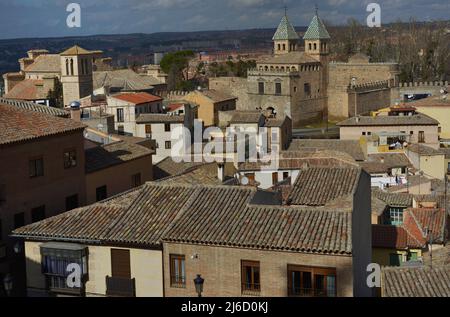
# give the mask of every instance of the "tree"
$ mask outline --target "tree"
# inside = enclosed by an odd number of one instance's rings
[[[179,86],[181,82],[189,81],[188,74],[189,60],[194,57],[194,52],[189,50],[185,50],[166,54],[161,61],[160,64],[162,70],[169,75],[168,84],[170,90],[172,90]]]
[[[64,107],[63,102],[63,88],[62,84],[58,78],[56,76],[54,84],[54,89],[49,90],[48,94],[47,95],[47,99],[51,100],[52,101],[54,106],[58,108],[62,108]]]

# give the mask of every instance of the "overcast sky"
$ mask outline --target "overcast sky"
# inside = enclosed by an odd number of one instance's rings
[[[103,34],[150,33],[172,31],[187,31],[262,28],[275,28],[284,12],[283,6],[288,6],[288,15],[295,26],[307,26],[314,12],[314,2],[318,4],[320,15],[328,21],[337,24],[345,23],[349,17],[353,17],[364,22],[368,14],[365,10],[369,2],[378,2],[382,9],[382,23],[400,20],[407,21],[411,16],[421,21],[449,19],[450,7],[450,0],[320,0],[315,1],[308,0],[0,0],[0,38],[50,37]],[[72,2],[81,4],[81,28],[67,28],[66,21],[68,14],[65,7]]]

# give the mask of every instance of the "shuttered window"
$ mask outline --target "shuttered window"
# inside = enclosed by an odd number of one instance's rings
[[[111,249],[111,263],[112,277],[126,278],[129,279],[131,278],[130,251],[129,250],[115,249]]]

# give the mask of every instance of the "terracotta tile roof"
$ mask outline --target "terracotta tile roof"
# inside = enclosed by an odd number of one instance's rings
[[[29,79],[25,79],[14,86],[8,93],[4,95],[4,98],[10,99],[31,100],[47,99],[48,91],[46,93],[44,90],[44,81],[42,80]]]
[[[210,89],[212,90],[207,90],[197,91],[195,92],[201,94],[211,99],[214,103],[225,102],[223,101],[234,100],[238,98],[225,93],[221,91],[214,90]]]
[[[322,149],[338,151],[349,154],[352,157],[357,161],[364,161],[366,158],[363,151],[359,141],[345,140],[299,140],[297,139],[292,141],[288,151],[295,151],[303,149]]]
[[[352,167],[346,168],[316,168],[314,167],[301,170],[295,182],[291,193],[288,199],[291,205],[312,206],[323,206],[336,199],[346,197],[353,194],[355,191],[359,181],[361,173],[361,169]]]
[[[80,55],[89,55],[94,53],[92,52],[87,50],[77,45],[75,45],[59,54],[61,55],[59,56],[63,56]]]
[[[260,249],[283,250],[297,252],[352,254],[351,213],[321,210],[248,205],[257,190],[252,188],[233,186],[196,186],[166,185],[148,183],[128,193],[97,204],[72,211],[14,230],[13,236],[32,240],[49,239],[56,241],[63,240],[92,241],[102,244],[129,244],[161,248],[162,241],[170,241],[182,243],[205,244]]]
[[[403,226],[408,233],[420,244],[425,245],[432,238],[434,243],[444,243],[445,239],[445,210],[441,209],[423,208],[410,208],[405,211],[403,216],[404,220]]]
[[[140,124],[149,123],[184,123],[185,119],[185,115],[179,115],[159,114],[140,114],[136,119],[136,123],[142,123]]]
[[[407,233],[402,227],[398,227],[389,225],[372,225],[372,246],[375,248],[407,249]]]
[[[7,104],[21,109],[34,111],[46,114],[49,114],[58,117],[65,118],[69,118],[70,116],[70,112],[62,109],[46,106],[27,101],[11,99],[0,98],[0,104]]]
[[[285,151],[280,153],[278,161],[278,170],[294,170],[303,168],[305,165],[319,167],[346,166],[350,165],[356,167],[358,167],[357,163],[346,153],[328,150],[308,149],[296,151]],[[256,162],[247,162],[239,164],[239,171],[255,171],[269,166],[267,164],[260,161]]]
[[[0,130],[1,136],[0,141],[0,145],[6,145],[18,142],[22,142],[29,141],[43,137],[78,131],[84,130],[85,126],[81,123],[68,119],[56,117],[52,115],[18,108],[15,106],[7,105],[0,103]]]
[[[154,174],[155,178],[159,179],[167,177],[181,175],[203,165],[203,162],[181,162],[179,163],[174,161],[171,157],[167,157],[154,166]]]
[[[259,123],[263,117],[262,113],[258,111],[234,111],[230,121],[231,124],[242,123]]]
[[[158,182],[166,184],[181,185],[222,185],[222,180],[221,182],[218,178],[217,166],[216,162],[211,164],[204,164],[188,172],[159,180]]]
[[[446,107],[450,106],[450,100],[448,95],[446,99],[444,99],[440,96],[430,96],[430,97],[410,102],[410,103],[407,104],[414,107]]]
[[[165,241],[169,242],[199,244],[271,250],[302,252],[351,254],[352,250],[351,235],[351,213],[319,210],[307,210],[294,208],[266,207],[249,207],[243,210],[236,207],[249,199],[248,193],[230,186],[230,191],[236,191],[236,195],[227,200],[210,198],[209,206],[220,205],[224,207],[211,212],[211,208],[205,208],[202,202],[194,202],[187,212],[183,213],[166,235]],[[210,193],[206,190],[202,190],[201,196],[209,197]]]
[[[450,297],[450,266],[429,268],[427,267],[405,268],[399,268],[387,267],[382,269],[382,297]]]
[[[421,144],[410,144],[407,149],[409,151],[420,154],[421,155],[427,155],[432,156],[441,155],[445,155],[445,153],[439,150],[437,150],[431,147]]]
[[[113,98],[118,99],[137,105],[155,102],[161,101],[164,100],[160,97],[148,93],[142,92],[140,93],[124,93],[116,95],[110,96]]]
[[[385,202],[372,195],[371,200],[371,213],[375,214],[378,216],[382,216],[384,212],[388,206]]]
[[[424,114],[418,114],[411,116],[367,116],[353,117],[343,121],[336,125],[342,127],[355,126],[395,126],[402,125],[400,126],[423,125],[439,125],[438,121]]]
[[[45,55],[40,55],[35,59],[33,63],[28,66],[25,70],[27,72],[38,72],[42,73],[45,72],[51,73],[55,73],[59,74],[61,71],[61,59],[60,55],[56,54],[43,54]]]
[[[386,203],[388,206],[393,207],[411,207],[413,203],[413,195],[405,193],[389,193],[382,190],[378,188],[372,188],[372,197],[375,197]]]
[[[145,91],[154,89],[154,86],[163,84],[159,80],[151,76],[141,75],[137,73],[130,69],[123,69],[121,70],[101,71],[97,71],[93,73],[93,83],[94,89],[96,89],[104,87],[108,87],[125,91]]]
[[[143,146],[129,142],[121,141],[119,142],[113,143],[89,149],[85,151],[86,159],[85,167],[86,173],[92,173],[116,165],[154,154],[155,152]]]
[[[412,165],[405,153],[384,153],[380,154],[372,154],[368,155],[368,161],[371,162],[376,162],[385,164],[388,168],[410,167],[412,167]]]

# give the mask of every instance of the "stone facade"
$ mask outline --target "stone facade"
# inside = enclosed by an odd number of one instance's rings
[[[79,100],[84,97],[89,96],[93,91],[93,68],[92,70],[93,60],[91,55],[61,55],[61,80],[63,87],[63,94],[64,106],[69,106],[70,102]]]
[[[203,295],[207,297],[239,297],[243,296],[241,288],[241,261],[260,261],[261,297],[288,297],[288,265],[296,265],[329,268],[336,268],[337,297],[353,297],[353,278],[352,257],[343,255],[329,255],[287,252],[281,252],[250,249],[219,247],[186,244],[164,243],[164,273],[165,297],[197,297],[193,280],[199,273],[205,279]],[[171,287],[170,280],[170,254],[175,255],[185,255],[186,288],[179,288]]]

